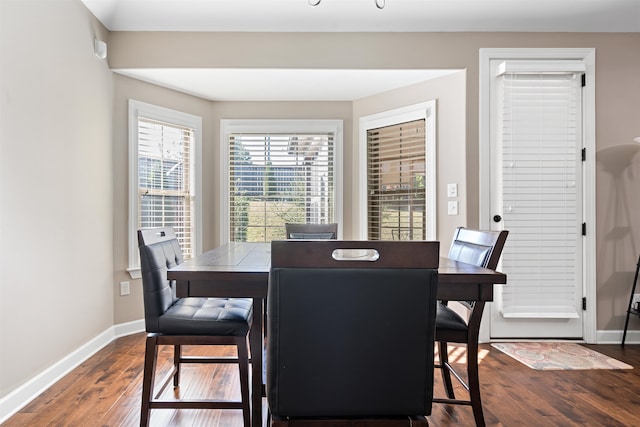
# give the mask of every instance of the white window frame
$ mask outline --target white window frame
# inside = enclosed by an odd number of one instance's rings
[[[334,202],[335,221],[338,225],[338,238],[341,238],[343,226],[343,206],[342,201],[343,195],[342,191],[343,185],[343,157],[342,153],[343,147],[343,120],[336,120],[256,119],[222,119],[220,123],[221,154],[220,159],[220,187],[219,192],[221,198],[219,215],[221,219],[219,232],[221,244],[229,242],[229,181],[229,135],[239,133],[334,133]]]
[[[367,186],[367,134],[368,130],[394,125],[411,121],[424,119],[426,130],[425,136],[426,176],[427,181],[425,186],[426,198],[425,215],[427,215],[426,228],[426,240],[435,240],[437,219],[436,214],[437,189],[436,181],[437,177],[436,144],[436,100],[425,102],[361,117],[359,121],[359,180],[358,219],[359,223],[357,227],[359,239],[367,239],[367,196],[366,192]]]
[[[141,276],[137,237],[138,219],[138,119],[142,117],[165,122],[194,129],[194,145],[191,150],[194,157],[194,172],[192,178],[192,186],[194,194],[194,219],[195,231],[193,235],[193,244],[194,254],[202,254],[202,199],[201,195],[202,181],[201,171],[202,145],[202,117],[130,99],[128,115],[129,143],[129,205],[128,228],[128,266],[127,270],[133,279],[140,278]]]
[[[490,187],[490,171],[486,167],[490,160],[491,116],[490,111],[492,92],[491,60],[560,60],[579,60],[585,63],[585,78],[589,81],[595,82],[595,48],[482,48],[479,53],[479,140],[480,170],[479,227],[490,229],[491,214],[490,197],[484,191]],[[596,150],[595,135],[595,84],[586,85],[583,95],[583,137],[586,154],[583,181],[584,189],[583,212],[586,224],[586,235],[583,243],[584,259],[583,273],[584,283],[584,295],[587,299],[587,309],[583,314],[583,338],[588,343],[597,343],[596,328],[596,311],[597,307],[596,284],[596,207],[595,154]],[[480,340],[489,340],[488,321],[484,321],[480,334]],[[492,311],[485,309],[485,315]]]

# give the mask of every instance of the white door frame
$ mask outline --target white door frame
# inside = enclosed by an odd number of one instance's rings
[[[479,223],[480,228],[487,229],[491,228],[490,181],[490,84],[490,60],[495,59],[556,59],[583,60],[586,66],[586,80],[595,83],[595,48],[531,48],[488,48],[480,49],[479,80],[479,167],[480,174]],[[595,154],[596,150],[595,137],[595,84],[588,84],[583,94],[583,134],[586,157],[584,164],[584,187],[583,211],[586,230],[583,245],[583,294],[587,302],[586,309],[583,314],[583,340],[588,343],[597,343],[596,324],[596,227]],[[489,306],[485,311],[485,317],[480,334],[481,341],[490,341],[490,320],[488,314],[492,311]]]

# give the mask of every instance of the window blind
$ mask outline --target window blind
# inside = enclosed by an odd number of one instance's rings
[[[334,158],[334,133],[246,133],[229,135],[229,231],[230,241],[266,242],[286,238],[284,223],[335,223]]]
[[[138,117],[138,224],[139,228],[148,228],[170,226],[174,228],[185,258],[191,258],[194,252],[193,243],[193,206],[194,198],[192,192],[193,170],[192,151],[194,136],[194,129],[146,118]]]
[[[511,232],[502,256],[502,268],[509,278],[509,285],[503,288],[503,317],[556,318],[578,317],[579,298],[576,292],[576,281],[581,279],[579,269],[580,246],[579,231],[582,217],[580,196],[581,168],[581,80],[578,73],[522,74],[512,73],[501,76],[502,81],[501,146],[503,159],[502,180],[504,228]]]
[[[426,240],[426,182],[425,119],[413,121],[367,130],[367,193],[368,239],[373,240]]]

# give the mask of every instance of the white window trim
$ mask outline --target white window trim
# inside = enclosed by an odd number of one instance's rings
[[[585,66],[585,76],[588,82],[595,82],[595,48],[484,48],[479,51],[479,133],[480,172],[479,227],[490,229],[491,208],[489,195],[483,191],[489,188],[490,172],[487,167],[490,157],[490,132],[491,78],[491,60],[524,60],[528,59],[549,60],[581,60]],[[595,135],[595,84],[588,84],[583,94],[583,135],[586,152],[586,161],[584,167],[584,215],[587,226],[585,239],[583,243],[584,259],[583,273],[584,281],[584,295],[587,299],[587,309],[583,314],[583,338],[588,343],[595,343],[597,339],[596,332],[596,310],[597,306],[596,287],[596,207],[595,154],[596,150]],[[482,341],[488,341],[489,331],[486,327],[481,329],[480,337]],[[486,320],[482,325],[489,325]],[[486,314],[492,310],[484,310]]]
[[[128,266],[127,270],[133,279],[142,277],[139,262],[137,234],[138,202],[137,198],[138,192],[138,117],[144,117],[195,129],[193,150],[195,168],[192,185],[194,190],[195,230],[193,241],[195,254],[202,254],[202,198],[201,194],[202,182],[201,166],[202,150],[202,117],[130,99],[128,117],[129,141],[129,204],[128,231]]]
[[[236,133],[294,133],[332,132],[334,136],[334,204],[335,220],[338,224],[338,238],[342,237],[343,223],[342,193],[343,183],[343,150],[343,120],[295,120],[279,119],[275,120],[265,119],[222,119],[220,123],[221,154],[220,159],[220,187],[219,192],[221,196],[220,207],[220,227],[219,234],[221,243],[229,243],[229,220],[228,216],[229,204],[229,135]]]
[[[437,222],[435,205],[437,197],[436,190],[436,181],[437,177],[436,170],[437,165],[436,158],[436,100],[431,100],[426,102],[399,108],[361,117],[359,121],[359,167],[360,175],[359,179],[358,222],[357,226],[358,234],[358,239],[367,239],[367,233],[367,130],[378,128],[416,120],[424,119],[426,128],[425,141],[425,152],[427,159],[426,212],[427,217],[426,230],[426,240],[435,240]]]

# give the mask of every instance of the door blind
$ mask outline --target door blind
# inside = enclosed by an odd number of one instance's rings
[[[191,152],[194,138],[194,129],[140,117],[138,121],[138,193],[139,213],[138,224],[139,228],[149,228],[170,226],[174,228],[185,258],[193,257],[193,210],[192,177],[193,169]]]
[[[581,253],[580,229],[581,221],[581,122],[581,81],[579,74],[528,74],[506,74],[502,76],[501,146],[503,159],[502,178],[504,228],[511,232],[502,256],[502,269],[509,276],[508,285],[503,288],[502,314],[506,317],[577,318],[580,305],[575,282],[582,279],[579,269]]]
[[[367,130],[367,192],[368,240],[426,240],[426,224],[425,211],[426,195],[425,168],[426,162],[425,119],[413,121],[374,129]]]
[[[230,185],[229,198],[229,228],[230,241],[266,242],[286,237],[284,223],[335,223],[334,160],[334,133],[282,134],[245,133],[229,135],[229,181]]]

